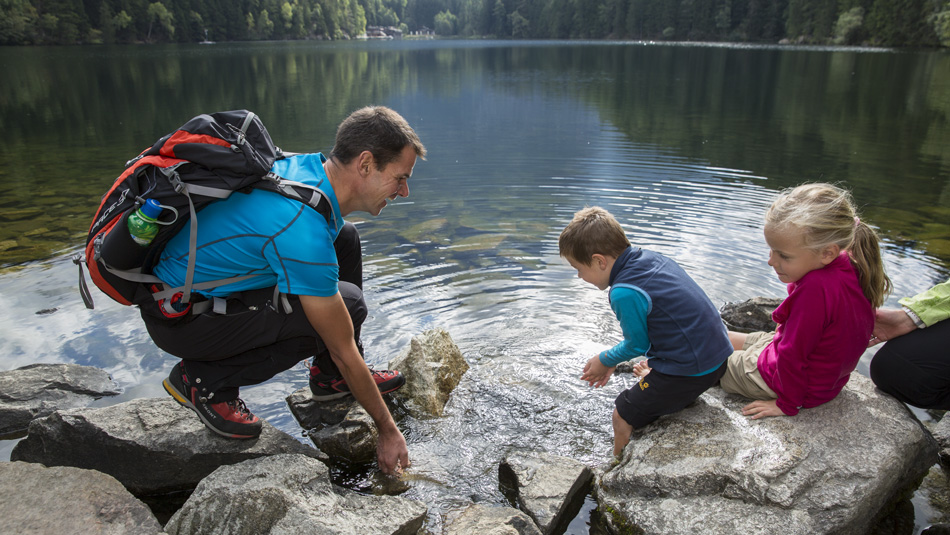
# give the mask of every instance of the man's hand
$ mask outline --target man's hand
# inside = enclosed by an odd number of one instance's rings
[[[598,388],[604,386],[608,381],[611,375],[614,371],[616,367],[607,367],[602,364],[598,355],[594,355],[586,364],[583,370],[583,374],[580,380],[587,381],[589,385]]]
[[[754,420],[767,417],[780,416],[786,416],[778,406],[776,400],[757,400],[743,407],[742,411],[743,415],[750,416]]]
[[[872,337],[869,342],[868,347],[893,339],[916,329],[917,327],[911,318],[901,309],[875,309],[875,321],[872,333]]]
[[[409,466],[408,450],[404,437],[397,427],[385,404],[374,380],[356,345],[352,323],[342,296],[338,293],[332,297],[299,296],[301,304],[309,321],[328,349],[331,357],[343,376],[353,396],[373,419],[378,431],[377,455],[380,469],[387,474],[393,474]]]

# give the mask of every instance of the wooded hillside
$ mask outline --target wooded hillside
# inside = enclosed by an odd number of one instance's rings
[[[159,0],[0,0],[0,45],[135,43],[307,39],[346,39],[362,35],[368,26],[396,27],[406,32],[427,28],[442,36],[549,39],[623,39],[693,41],[774,42],[895,46],[950,46],[950,0]]]

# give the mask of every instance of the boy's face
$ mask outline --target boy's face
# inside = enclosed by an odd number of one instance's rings
[[[609,263],[604,255],[594,254],[590,265],[586,265],[568,256],[565,257],[569,263],[577,272],[579,278],[595,286],[600,290],[604,290],[608,287],[610,274]]]

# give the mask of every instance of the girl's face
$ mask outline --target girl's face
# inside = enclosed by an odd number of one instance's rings
[[[809,272],[824,267],[836,258],[839,251],[838,245],[830,245],[820,250],[816,250],[806,247],[804,243],[804,236],[801,230],[793,226],[786,226],[778,230],[767,225],[764,230],[765,239],[770,249],[768,264],[774,269],[780,281],[786,284],[796,282]]]

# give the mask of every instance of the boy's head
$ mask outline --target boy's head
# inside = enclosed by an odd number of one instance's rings
[[[599,207],[588,207],[576,213],[573,219],[562,232],[559,238],[559,252],[578,272],[580,277],[601,289],[605,289],[608,282],[610,268],[615,260],[629,247],[630,243],[618,221],[607,211]]]

